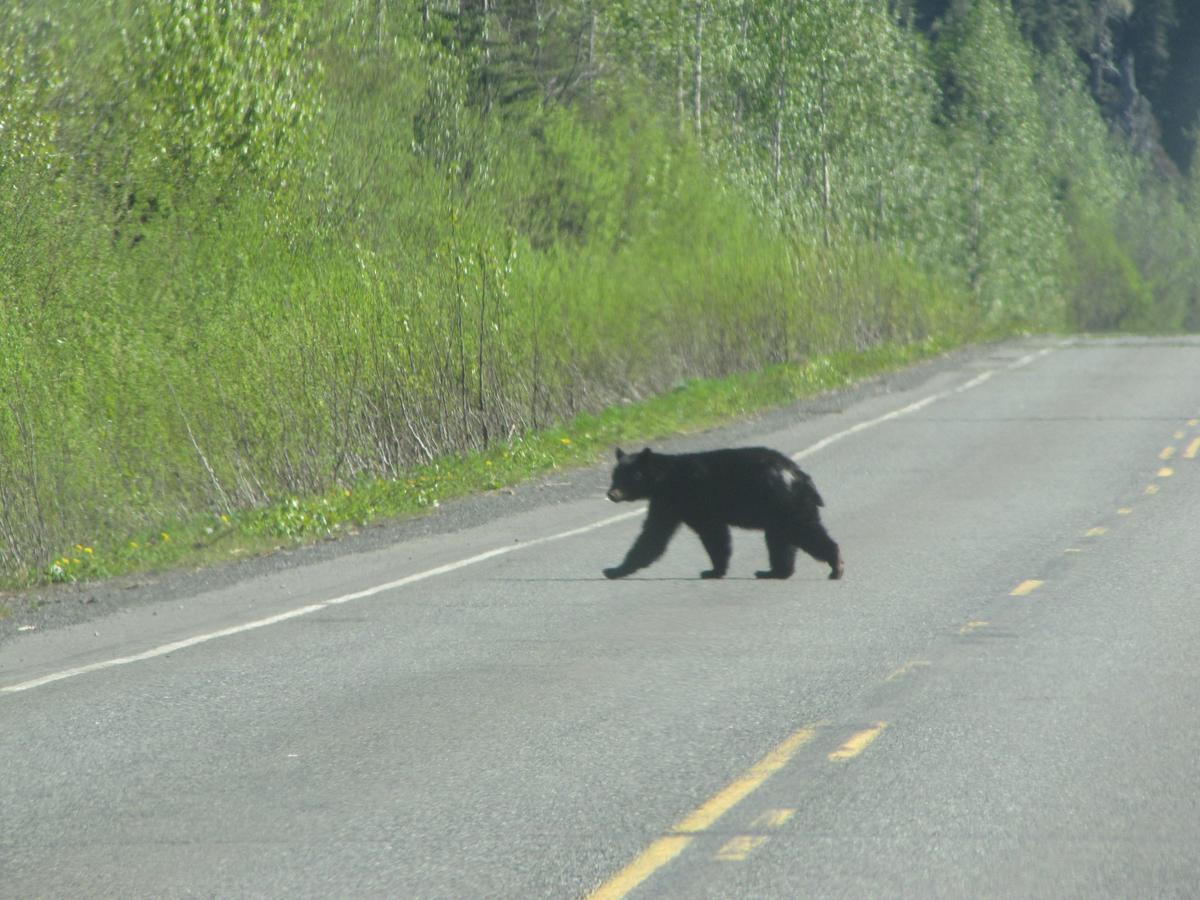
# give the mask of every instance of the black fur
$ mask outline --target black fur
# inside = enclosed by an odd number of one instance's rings
[[[789,578],[793,573],[797,547],[830,567],[829,579],[841,578],[844,568],[839,549],[820,522],[819,507],[825,505],[810,477],[785,455],[766,448],[740,448],[679,455],[657,454],[647,448],[636,454],[626,454],[618,448],[608,498],[615,502],[649,499],[650,505],[644,528],[620,565],[603,570],[608,578],[620,578],[647,566],[661,556],[681,522],[697,533],[710,557],[713,567],[700,573],[702,578],[720,578],[726,574],[731,552],[730,526],[764,531],[771,568],[756,572],[758,578]]]

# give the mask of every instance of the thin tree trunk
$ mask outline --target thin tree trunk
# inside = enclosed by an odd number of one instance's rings
[[[782,146],[782,123],[786,98],[785,71],[785,63],[786,37],[781,27],[780,32],[780,50],[778,79],[777,86],[777,104],[773,142],[773,170],[776,193],[778,197],[781,180]]]
[[[702,83],[703,61],[703,5],[702,0],[697,0],[695,16],[695,53],[694,76],[694,111],[696,135],[698,139],[702,137]]]
[[[680,23],[677,30],[676,59],[676,83],[678,128],[681,134],[684,132],[686,115],[684,77],[684,57],[682,16],[680,16]]]

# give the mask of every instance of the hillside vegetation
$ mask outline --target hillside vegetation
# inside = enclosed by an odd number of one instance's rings
[[[1102,329],[1176,331],[1200,326],[1200,163],[1164,164],[1159,146],[1142,146],[1107,117],[1083,51],[1039,28],[1033,2],[912,3],[600,0],[323,0],[107,0],[90,4],[10,1],[0,11],[0,574],[16,578],[86,575],[90,557],[169,540],[164,523],[207,515],[218,530],[233,517],[298,497],[353,492],[382,477],[422,491],[410,470],[453,454],[499,446],[519,455],[523,436],[622,401],[652,396],[690,379],[744,373],[850,351],[1029,330]],[[294,520],[295,533],[326,527],[317,513]]]

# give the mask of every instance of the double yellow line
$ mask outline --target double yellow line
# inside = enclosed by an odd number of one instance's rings
[[[817,733],[826,723],[820,722],[800,728],[738,778],[676,824],[668,833],[654,841],[633,861],[590,895],[588,900],[620,900],[658,870],[670,862],[721,817],[764,783],[770,777],[788,764],[798,751],[813,740]],[[887,727],[887,722],[879,722],[853,736],[827,757],[832,762],[844,761],[860,755]],[[764,840],[743,836],[726,844],[718,858],[742,859]],[[765,825],[777,827],[789,819],[794,810],[774,810]]]
[[[816,723],[796,731],[739,777],[675,825],[670,832],[652,843],[634,860],[589,896],[589,900],[617,900],[624,897],[656,871],[678,856],[695,838],[787,764],[799,750],[813,739],[822,723]]]

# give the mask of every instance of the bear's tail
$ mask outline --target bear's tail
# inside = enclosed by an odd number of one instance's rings
[[[796,490],[805,492],[811,500],[818,507],[823,507],[825,504],[814,483],[810,476],[806,473],[801,472],[802,478],[797,481]]]

